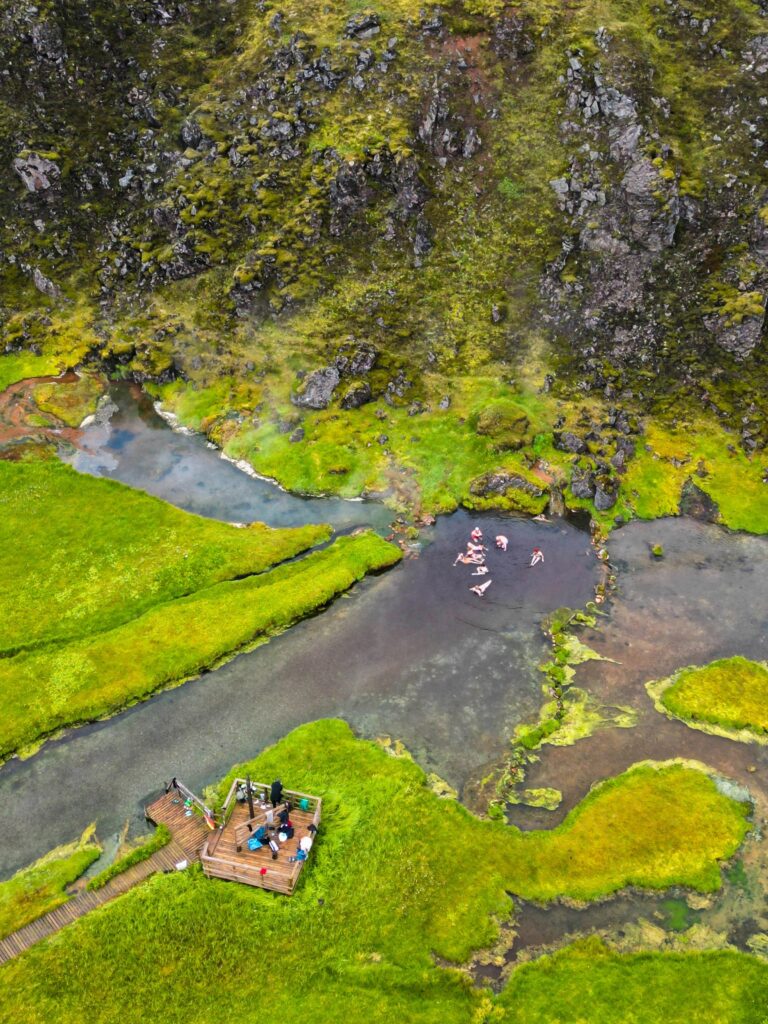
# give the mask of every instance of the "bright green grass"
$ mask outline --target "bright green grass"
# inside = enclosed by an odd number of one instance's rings
[[[338,538],[330,547],[267,573],[217,584],[186,597],[155,606],[137,618],[108,631],[60,645],[34,649],[0,660],[0,758],[24,749],[61,728],[102,717],[148,696],[159,688],[189,679],[242,649],[260,643],[323,606],[369,572],[389,567],[401,558],[399,549],[371,532]]]
[[[35,355],[30,352],[24,351],[3,356],[0,360],[0,391],[17,382],[32,377],[57,375],[66,366],[66,362],[56,355]]]
[[[66,887],[76,880],[101,853],[101,847],[93,840],[90,828],[79,840],[55,849],[31,865],[21,870],[10,879],[0,883],[0,939],[15,931],[67,901]]]
[[[646,687],[659,710],[683,721],[694,728],[726,735],[736,740],[768,743],[768,666],[737,656],[715,661],[706,666],[685,668],[664,680],[647,683]]]
[[[220,1019],[223,1005],[228,1020],[254,1020],[254,1008],[274,1020],[309,1018],[320,1024],[342,1021],[473,1024],[505,1018],[488,993],[473,988],[463,974],[436,966],[434,955],[458,962],[497,937],[497,919],[510,916],[509,890],[533,898],[606,893],[632,881],[662,887],[675,881],[709,888],[715,880],[717,858],[731,855],[746,830],[744,808],[718,793],[701,771],[678,765],[634,768],[596,790],[552,833],[524,834],[500,824],[476,819],[458,803],[435,796],[422,770],[409,759],[393,757],[374,744],[356,739],[342,721],[322,721],[299,728],[247,765],[238,766],[215,790],[220,801],[235,773],[268,779],[279,775],[289,786],[324,796],[321,832],[294,896],[286,898],[230,883],[207,880],[197,868],[182,874],[156,877],[2,968],[1,1022],[23,1024],[51,1019],[60,1024],[82,1020],[187,1024]],[[638,813],[648,804],[654,813]]]
[[[55,461],[19,463],[0,462],[0,578],[6,583],[0,591],[0,653],[51,641],[79,637],[110,628],[138,616],[151,607],[230,578],[260,571],[328,538],[330,531],[326,526],[306,526],[295,529],[271,530],[258,523],[244,529],[197,517],[119,483],[82,475]]]
[[[623,955],[608,949],[598,938],[590,938],[516,969],[499,1001],[505,1012],[500,1020],[513,1024],[658,1024],[764,1024],[768,1002],[768,965],[764,960],[732,950],[682,953],[649,952]]]

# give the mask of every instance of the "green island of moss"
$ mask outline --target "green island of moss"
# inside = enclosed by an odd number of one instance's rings
[[[41,740],[61,729],[103,717],[151,695],[159,689],[186,681],[242,651],[258,645],[320,608],[370,572],[385,569],[401,559],[400,549],[368,531],[339,538],[329,547],[271,571],[211,585],[185,597],[158,604],[129,621],[87,637],[30,649],[0,660],[0,757],[34,752]]]
[[[553,831],[524,833],[499,823],[476,819],[459,803],[436,796],[421,768],[408,758],[391,757],[376,743],[356,739],[345,722],[327,720],[300,727],[248,764],[237,766],[206,798],[221,803],[233,777],[248,772],[255,778],[280,777],[301,790],[323,794],[323,821],[310,863],[291,899],[243,886],[206,879],[198,867],[180,874],[159,875],[2,967],[1,1022],[19,1024],[52,1016],[61,1024],[82,1020],[86,1008],[98,1005],[103,1020],[119,1019],[129,1024],[154,1017],[166,1024],[201,1022],[218,1013],[225,992],[228,1017],[248,1020],[254,1006],[267,1006],[276,1019],[308,1013],[319,1023],[348,1019],[387,1023],[399,1019],[428,1024],[504,1019],[509,1009],[486,990],[475,988],[464,972],[437,966],[435,956],[457,964],[496,940],[500,921],[510,916],[509,892],[542,901],[563,897],[593,899],[630,884],[661,888],[678,884],[710,891],[720,885],[719,861],[732,855],[748,830],[745,806],[720,793],[704,772],[682,764],[639,765],[599,786]]]
[[[703,667],[687,667],[662,680],[647,682],[646,688],[657,709],[662,713],[681,720],[693,728],[739,741],[768,744],[768,665],[736,656],[717,660]]]
[[[763,1024],[768,997],[768,965],[763,959],[733,950],[685,952],[647,952],[619,954],[594,937],[573,944],[549,956],[521,965],[514,971],[498,1002],[504,1013],[497,1019],[508,1024],[544,1024],[588,1024],[690,1024],[695,1021],[710,1024]]]
[[[0,882],[0,940],[67,901],[66,888],[78,878],[101,855],[101,848],[93,837],[93,829],[89,827],[79,840],[56,848],[6,881]]]

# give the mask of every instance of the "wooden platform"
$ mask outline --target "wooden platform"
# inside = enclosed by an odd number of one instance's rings
[[[306,836],[311,836],[309,825],[317,827],[321,818],[322,799],[291,790],[284,790],[283,796],[293,804],[290,814],[295,830],[293,838],[281,844],[278,838],[280,828],[275,828],[274,834],[280,848],[277,859],[272,859],[272,853],[266,844],[259,850],[249,850],[247,840],[251,830],[247,826],[250,812],[247,804],[234,801],[234,792],[241,779],[235,779],[223,807],[223,823],[214,836],[210,837],[200,854],[203,869],[209,878],[222,879],[289,895],[293,892],[303,867],[312,857],[311,849],[307,860],[290,860],[297,853],[301,840]],[[264,821],[267,805],[256,804],[252,826],[254,830]],[[255,781],[255,787],[268,791],[268,786]],[[301,801],[306,802],[307,810],[301,810]]]
[[[96,891],[83,890],[63,904],[0,941],[0,964],[7,961],[81,917],[142,882],[151,875],[161,871],[173,871],[177,863],[187,858],[185,850],[175,842],[171,842],[148,858],[116,876]]]
[[[96,891],[82,890],[65,903],[0,941],[0,965],[81,917],[139,884],[155,873],[176,870],[181,863],[200,860],[206,876],[235,881],[286,894],[292,893],[306,861],[289,861],[297,852],[301,838],[310,834],[309,825],[320,825],[321,798],[284,789],[284,798],[293,801],[290,817],[295,829],[293,838],[282,843],[275,861],[268,846],[256,851],[248,850],[247,836],[264,821],[266,805],[255,804],[256,814],[249,827],[249,811],[247,803],[238,803],[235,794],[239,780],[234,780],[219,818],[219,827],[213,830],[206,824],[205,815],[211,816],[210,809],[180,782],[178,788],[162,795],[145,809],[146,818],[157,825],[165,824],[171,832],[172,840],[148,858],[116,876]],[[264,784],[255,784],[261,790],[269,790]],[[301,810],[301,801],[306,802],[307,810]]]
[[[174,840],[184,851],[187,858],[191,860],[198,860],[202,848],[212,834],[199,810],[186,813],[190,808],[185,807],[183,794],[173,791],[166,793],[145,808],[145,814],[148,820],[157,825],[164,824],[169,828]]]

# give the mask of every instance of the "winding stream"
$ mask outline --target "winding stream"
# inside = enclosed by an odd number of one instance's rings
[[[560,605],[584,606],[601,573],[587,535],[565,520],[547,523],[458,512],[421,532],[421,554],[380,577],[365,580],[327,610],[267,644],[184,686],[161,694],[109,720],[69,733],[26,762],[14,761],[0,769],[0,793],[9,841],[0,843],[0,877],[41,855],[44,849],[73,838],[92,820],[105,841],[127,821],[140,830],[144,800],[174,773],[198,790],[304,721],[338,714],[365,736],[389,735],[403,740],[421,764],[459,788],[501,754],[516,723],[536,717],[541,700],[539,665],[549,650],[538,626],[543,615]],[[685,665],[734,654],[768,660],[768,539],[733,534],[688,518],[627,525],[612,536],[608,549],[618,574],[618,589],[597,629],[583,635],[586,642],[611,661],[584,663],[575,680],[605,704],[633,706],[639,715],[634,729],[605,729],[571,747],[544,747],[526,785],[560,788],[564,800],[557,812],[514,807],[510,819],[523,828],[551,827],[600,780],[640,760],[685,757],[702,761],[751,790],[760,820],[768,811],[768,749],[701,734],[656,713],[642,684]],[[261,519],[277,526],[328,520],[339,531],[366,524],[384,531],[392,513],[376,503],[297,498],[240,471],[198,437],[171,431],[146,399],[123,387],[116,392],[117,409],[100,417],[85,433],[85,449],[68,456],[77,469],[115,477],[198,514],[234,521]],[[508,959],[583,931],[608,930],[619,937],[645,918],[665,925],[670,896],[624,896],[586,909],[521,907]],[[750,934],[768,928],[762,885],[756,879],[767,870],[762,844],[752,842],[743,854],[750,885],[731,885],[691,917],[741,946]],[[451,565],[476,520],[488,536],[503,531],[511,539],[508,553],[490,555],[492,587],[482,601],[469,594],[470,569]],[[528,557],[534,545],[545,550],[545,564],[529,570]],[[666,557],[654,560],[649,547],[660,542]],[[500,968],[479,971],[498,982]]]
[[[600,570],[587,534],[566,522],[540,523],[518,518],[479,517],[487,536],[503,531],[511,539],[508,553],[490,555],[492,587],[482,601],[470,593],[470,568],[452,566],[457,551],[464,548],[473,520],[460,511],[422,532],[423,551],[382,576],[365,580],[327,610],[267,644],[179,688],[165,692],[109,720],[71,732],[27,761],[13,761],[0,770],[0,799],[13,843],[0,847],[0,874],[7,874],[40,855],[39,834],[21,826],[30,820],[45,822],[46,848],[71,839],[93,820],[103,840],[129,819],[140,825],[145,799],[174,774],[197,790],[224,774],[235,762],[250,757],[300,723],[327,716],[342,716],[366,737],[387,734],[403,740],[422,764],[459,788],[474,770],[500,755],[515,724],[536,714],[541,700],[539,664],[548,652],[538,624],[545,613],[560,605],[581,606],[592,597]],[[74,456],[74,463],[93,472],[106,472],[189,508],[230,519],[270,516],[272,524],[305,522],[328,509],[343,527],[390,518],[390,512],[372,503],[305,501],[245,474],[221,458],[200,438],[172,432],[148,405],[134,407],[119,393],[120,411],[109,424],[95,425],[91,456]],[[545,550],[546,563],[530,570],[527,563],[534,545]]]

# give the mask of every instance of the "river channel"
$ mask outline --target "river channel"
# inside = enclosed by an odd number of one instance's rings
[[[326,610],[252,652],[104,722],[70,732],[27,761],[12,761],[0,770],[0,793],[9,841],[0,842],[0,876],[4,877],[56,844],[71,840],[92,820],[105,841],[127,823],[140,830],[144,802],[173,774],[199,790],[300,723],[327,716],[343,716],[361,735],[401,738],[420,763],[459,789],[501,755],[516,724],[536,717],[541,700],[541,675],[536,667],[549,653],[539,625],[544,614],[560,606],[582,607],[593,595],[601,569],[587,534],[565,519],[546,523],[460,511],[421,531],[418,554],[382,576],[367,579]],[[768,660],[768,541],[683,517],[628,525],[613,533],[608,546],[618,585],[598,624],[582,638],[608,660],[580,665],[575,682],[605,704],[634,708],[638,724],[632,729],[606,728],[570,747],[544,747],[526,785],[561,789],[564,799],[558,811],[512,808],[510,819],[521,828],[552,827],[600,780],[640,760],[684,757],[703,762],[751,792],[759,824],[768,812],[768,748],[708,736],[657,714],[643,684],[683,666],[735,654]],[[199,437],[172,431],[146,400],[124,388],[113,393],[117,408],[97,419],[70,460],[81,471],[112,476],[198,514],[233,521],[263,520],[275,526],[329,520],[339,532],[364,524],[386,532],[392,513],[375,503],[299,498],[237,469]],[[670,897],[626,896],[586,909],[521,907],[508,959],[582,932],[633,933],[646,919],[667,928]],[[727,884],[722,894],[694,912],[672,899],[672,904],[726,940],[742,946],[753,932],[768,929],[763,883],[767,871],[763,844],[752,838],[743,853],[748,883]],[[483,600],[469,593],[471,569],[451,564],[476,521],[490,537],[501,531],[511,539],[508,553],[489,556],[491,587]],[[534,545],[544,550],[545,562],[531,570],[527,563]],[[499,967],[478,973],[501,983]],[[662,560],[650,554],[654,544],[664,545]]]

